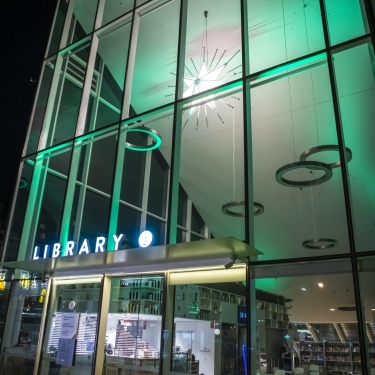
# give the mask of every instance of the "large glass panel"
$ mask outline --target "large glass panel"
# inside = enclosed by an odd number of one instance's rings
[[[48,49],[47,56],[49,56],[55,53],[59,50],[59,47],[65,19],[68,7],[68,1],[66,0],[60,0],[58,6],[56,16],[53,27],[51,33],[50,39],[50,43]]]
[[[5,262],[17,260],[18,254],[26,211],[32,179],[32,175],[34,166],[34,160],[28,159],[21,164],[21,175],[19,184],[15,194],[14,210],[9,225],[9,231],[8,240],[4,247],[5,254],[4,259]]]
[[[166,223],[160,220],[148,215],[147,217],[146,226],[146,230],[150,231],[153,235],[153,240],[152,245],[155,246],[161,245],[165,244],[165,235]]]
[[[116,23],[111,29],[107,30],[98,36],[99,38],[91,86],[91,93],[88,108],[85,127],[85,131],[91,131],[119,121],[120,117],[127,59],[130,33],[131,29],[131,16],[120,23]]]
[[[46,320],[44,332],[41,358],[38,374],[43,375],[61,374],[66,373],[71,374],[76,373],[87,374],[91,374],[95,354],[101,277],[88,279],[54,280]]]
[[[245,210],[244,181],[244,138],[242,93],[241,86],[234,89],[223,92],[216,96],[211,95],[185,104],[182,109],[181,159],[180,164],[180,183],[194,206],[191,230],[202,235],[205,225],[216,238],[232,236],[240,240],[245,240],[245,227],[244,214]]]
[[[192,0],[188,2],[187,13],[186,40],[184,82],[184,90],[183,97],[188,97],[195,94],[209,90],[222,84],[236,79],[241,77],[242,69],[241,40],[241,25],[240,2],[235,1],[229,2],[225,0]]]
[[[375,114],[373,103],[375,99],[374,60],[373,47],[367,43],[354,48],[343,51],[334,55],[334,64],[340,104],[341,117],[345,136],[345,146],[351,150],[352,158],[348,164],[354,224],[357,251],[367,251],[374,250],[374,243],[375,239],[373,215],[375,207],[375,202],[373,198],[375,193],[375,183],[374,176],[375,166],[372,160],[372,156],[375,152],[375,147],[372,139],[375,135],[373,121]]]
[[[9,296],[8,300],[8,304],[3,307],[4,315],[6,315],[6,326],[1,328],[4,333],[2,340],[1,374],[32,374],[34,369],[38,342],[41,325],[43,307],[46,302],[46,282],[38,278],[38,276],[22,271],[17,278],[12,281],[2,282],[0,290],[1,300],[5,296]]]
[[[144,9],[141,13],[139,24],[139,29],[133,31],[138,33],[133,80],[132,81],[131,104],[136,113],[141,113],[173,101],[174,97],[174,88],[169,86],[174,85],[176,70],[178,38],[179,32],[179,1],[164,2],[154,5],[152,9]]]
[[[333,254],[349,252],[349,247],[341,170],[337,163],[339,159],[338,146],[328,70],[325,59],[304,64],[292,71],[293,76],[279,70],[280,76],[270,76],[251,84],[252,124],[254,210],[259,203],[265,210],[254,217],[255,236],[255,247],[264,253],[259,259],[276,259]]]
[[[69,5],[72,6],[72,14],[71,18],[66,20],[69,26],[69,33],[67,38],[66,45],[68,45],[83,38],[92,32],[97,11],[98,0],[92,0],[88,1],[84,0],[76,0]]]
[[[345,0],[345,7],[333,0],[325,0],[325,4],[328,22],[330,41],[331,45],[338,44],[363,35],[368,32],[368,28],[365,8],[363,0]]]
[[[113,176],[115,165],[116,148],[117,142],[117,126],[106,134],[82,142],[77,141],[74,153],[74,163],[79,162],[76,177],[74,196],[72,200],[72,213],[70,221],[69,234],[69,240],[73,240],[79,246],[76,250],[80,249],[86,240],[91,247],[91,251],[94,252],[96,238],[100,236],[107,237],[110,209],[110,200],[112,192]]]
[[[147,206],[148,211],[154,214],[165,218],[167,205],[166,206],[168,190],[169,174],[169,165],[167,161],[168,156],[162,151],[154,150],[152,154],[150,169],[150,181],[149,185],[148,208]],[[163,131],[166,132],[169,126],[171,130],[171,123],[165,122]],[[171,133],[168,137],[167,142],[171,140]],[[166,148],[163,149],[166,151]]]
[[[100,27],[101,25],[105,25],[110,22],[124,14],[132,10],[134,5],[134,0],[124,0],[120,1],[116,0],[105,0],[103,14],[101,24],[99,21],[97,26]]]
[[[369,258],[361,258],[358,263],[360,290],[362,301],[363,315],[366,333],[365,338],[367,342],[367,363],[371,370],[367,372],[373,374],[375,370],[375,291],[373,287],[373,281],[375,277],[375,257]]]
[[[252,373],[268,374],[272,372],[278,374],[278,370],[300,373],[320,373],[341,371],[353,373],[361,373],[361,363],[358,339],[358,327],[351,264],[349,260],[310,263],[286,264],[262,267],[252,267],[251,272],[250,292],[251,298],[250,304],[251,312],[251,330],[252,334],[251,343],[253,348],[251,366]]]
[[[48,136],[46,142],[42,142],[42,147],[48,147],[57,144],[74,137],[82,94],[82,90],[90,47],[90,42],[85,42],[74,50],[64,55],[57,58],[55,73],[50,92],[48,108],[44,121],[44,137]]]
[[[51,256],[50,251],[53,243],[59,243],[61,226],[64,207],[68,176],[68,172],[70,164],[71,155],[71,151],[60,152],[56,155],[50,155],[42,161],[38,159],[36,168],[39,168],[39,164],[43,162],[40,178],[38,196],[36,200],[34,213],[36,222],[35,233],[35,240],[31,247],[33,249],[32,258],[36,259]]]
[[[165,355],[164,366],[170,365],[173,374],[201,374],[210,375],[219,374],[238,375],[247,374],[247,350],[246,331],[247,327],[246,310],[246,303],[245,268],[234,268],[227,270],[202,271],[192,272],[183,272],[176,274],[171,274],[170,278],[171,284],[175,284],[174,297],[174,306],[172,338],[168,349],[171,357]],[[168,327],[171,322],[166,322]]]
[[[325,47],[319,2],[319,0],[302,1],[298,0],[278,0],[262,2],[255,0],[247,0],[249,29],[249,47],[250,73],[254,73],[297,58],[322,49]]]
[[[117,168],[115,175],[115,196],[121,195],[118,203],[120,208],[125,205],[132,209],[123,211],[135,216],[135,210],[141,214],[140,222],[136,219],[131,227],[126,224],[129,219],[116,212],[117,202],[114,202],[111,218],[111,229],[110,238],[117,233],[120,234],[124,233],[121,226],[125,225],[132,237],[129,240],[129,244],[134,244],[137,248],[139,235],[147,228],[154,234],[154,244],[164,244],[165,238],[165,220],[158,220],[166,218],[172,137],[173,113],[171,109],[161,114],[150,114],[139,118],[136,123],[125,124],[121,126]],[[148,213],[158,217],[150,217]]]
[[[40,87],[36,101],[33,116],[31,123],[30,131],[27,142],[25,154],[27,155],[36,152],[38,148],[39,139],[41,130],[43,123],[49,94],[55,65],[55,59],[54,61],[45,63],[41,79]]]
[[[106,333],[104,373],[109,375],[111,370],[113,374],[141,373],[147,375],[155,374],[159,372],[160,355],[162,335],[161,322],[163,307],[163,291],[164,277],[157,275],[133,275],[131,276],[112,278],[111,283],[110,300]]]
[[[118,247],[119,250],[138,247],[138,240],[141,230],[140,231],[141,219],[141,212],[129,207],[122,203],[121,202],[119,207],[118,226],[118,233],[123,235]]]

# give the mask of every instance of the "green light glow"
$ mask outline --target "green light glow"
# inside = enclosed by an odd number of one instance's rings
[[[39,152],[36,157],[37,160],[41,160],[40,159],[45,157],[48,153],[48,157],[53,156],[55,155],[49,155],[58,151],[63,152],[67,151],[72,145],[72,144],[71,140],[70,142],[65,142],[56,146],[49,148]]]
[[[27,181],[25,179],[21,178],[19,183],[19,187],[18,187],[19,189],[26,188],[28,185]]]
[[[272,69],[257,76],[257,79],[259,79],[267,77],[281,73],[287,70],[294,69],[300,67],[309,63],[316,62],[317,60],[326,59],[326,53],[320,53],[322,54],[315,55],[305,59],[302,59],[298,61],[292,63],[288,63],[278,67],[274,69]]]
[[[125,148],[127,148],[136,151],[150,151],[156,149],[161,146],[162,141],[159,135],[156,134],[146,129],[138,128],[131,128],[125,131],[128,132],[138,132],[145,133],[152,137],[156,140],[155,144],[151,145],[148,147],[144,147],[130,146],[126,144],[125,143]]]

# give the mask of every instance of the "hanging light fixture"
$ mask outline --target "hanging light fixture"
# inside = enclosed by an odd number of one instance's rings
[[[218,50],[217,48],[212,58],[210,58],[208,46],[208,10],[203,11],[204,19],[204,23],[202,39],[200,62],[196,64],[192,58],[190,58],[191,65],[190,69],[185,63],[185,67],[189,75],[184,76],[184,80],[185,90],[183,94],[183,98],[187,98],[194,95],[210,90],[225,83],[223,79],[224,75],[233,71],[232,75],[240,74],[242,70],[242,64],[227,71],[225,71],[229,64],[240,51],[238,49],[225,63],[221,63],[227,50],[224,50],[223,53],[218,55]],[[189,108],[188,116],[182,128],[182,132],[193,114],[197,112],[196,127],[198,130],[201,107],[203,107],[204,111],[206,127],[209,126],[207,114],[209,109],[214,111],[222,124],[224,122],[216,107],[216,100],[221,102],[232,108],[234,107],[224,100],[220,99],[215,99],[215,95],[209,95],[204,98],[193,100]],[[233,96],[232,96],[236,101],[241,99]]]

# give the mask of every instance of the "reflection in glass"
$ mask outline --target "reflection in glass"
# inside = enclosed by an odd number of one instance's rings
[[[30,282],[26,288],[20,285],[20,280],[7,281],[5,290],[2,290],[0,296],[2,325],[1,326],[1,335],[3,348],[1,357],[3,374],[28,374],[33,373],[35,363],[35,359],[43,314],[43,307],[46,300],[39,297],[45,292],[47,287],[46,283],[38,278],[38,275],[28,275]],[[4,320],[6,317],[6,325],[4,328]]]
[[[90,373],[93,366],[97,330],[99,297],[100,297],[100,277],[87,282],[81,281],[77,283],[67,280],[62,283],[61,280],[55,281],[51,293],[51,300],[49,304],[44,333],[44,344],[42,347],[42,352],[40,364],[39,375],[46,374],[52,374],[56,370],[60,373],[72,371],[72,367],[82,373]]]
[[[163,307],[163,295],[164,277],[156,275],[132,276],[111,279],[111,291],[106,333],[104,369],[109,373],[109,369],[115,369],[116,373],[120,371],[141,371],[147,374],[158,373],[160,358],[161,333],[161,318]]]

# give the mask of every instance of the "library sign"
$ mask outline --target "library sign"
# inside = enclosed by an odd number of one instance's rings
[[[107,240],[104,236],[100,236],[95,239],[94,251],[91,251],[91,245],[93,245],[89,240],[85,238],[80,246],[74,241],[66,241],[65,246],[59,243],[55,243],[52,245],[45,245],[44,247],[36,246],[34,247],[32,260],[51,258],[55,258],[63,256],[67,256],[95,253],[108,251],[106,248],[107,244]],[[147,247],[151,245],[153,241],[153,236],[151,232],[146,230],[141,233],[138,239],[139,246],[143,248]],[[118,235],[113,235],[113,239],[115,244],[114,251],[118,250],[120,243],[124,236],[124,234],[120,234]]]

